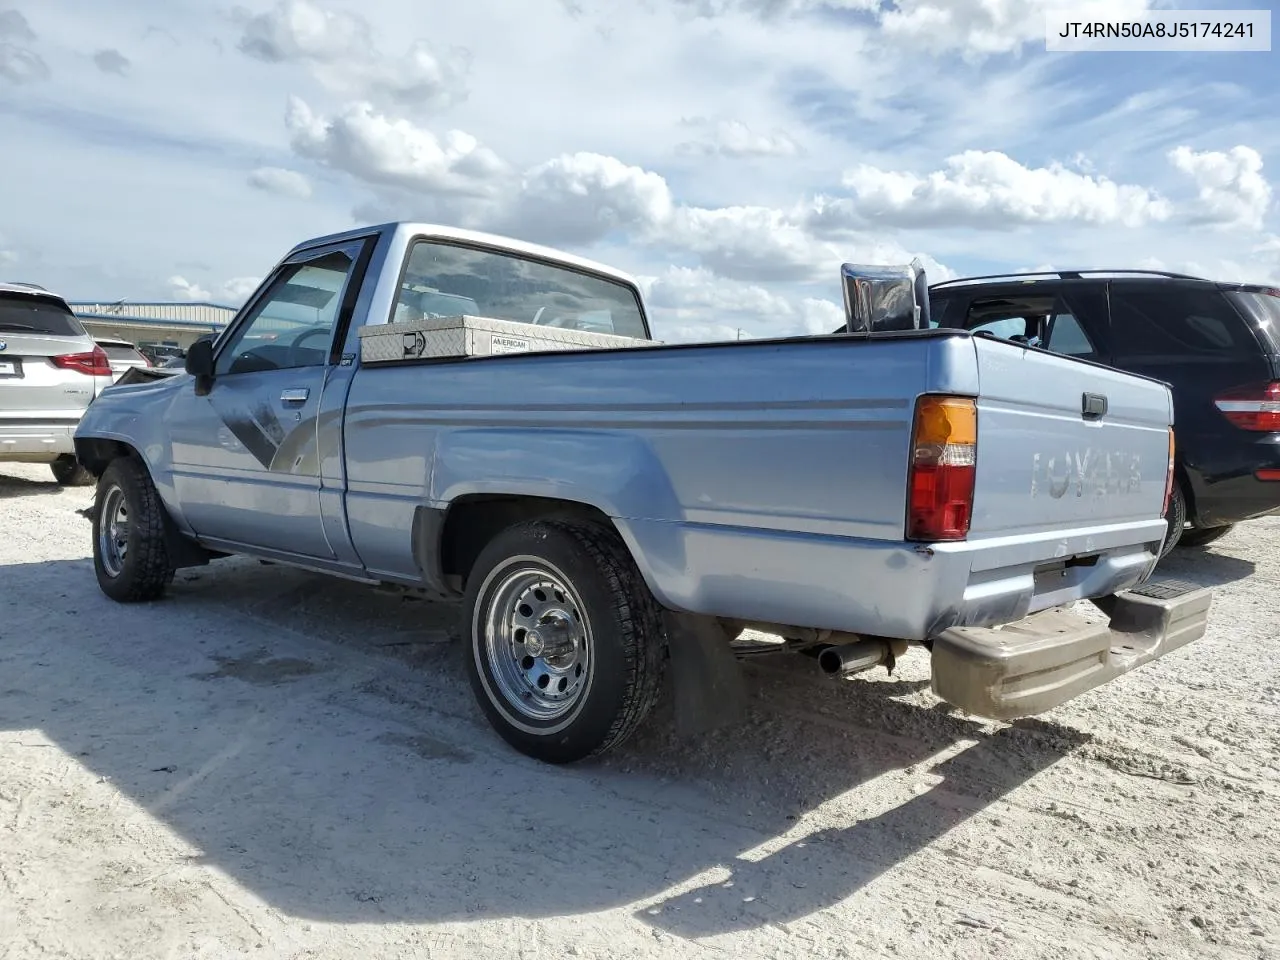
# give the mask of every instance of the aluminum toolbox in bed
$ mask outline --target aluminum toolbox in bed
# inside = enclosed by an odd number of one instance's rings
[[[450,317],[421,319],[403,322],[367,325],[359,330],[362,363],[374,363],[412,359],[487,356],[542,351],[634,348],[658,342],[623,336],[466,315]]]

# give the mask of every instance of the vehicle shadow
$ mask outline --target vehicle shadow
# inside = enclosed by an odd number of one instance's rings
[[[64,489],[51,478],[46,481],[34,480],[0,472],[0,499],[42,495],[56,495]]]
[[[538,764],[511,751],[484,723],[465,679],[457,643],[447,642],[455,610],[378,594],[359,585],[239,560],[181,573],[167,601],[143,606],[117,606],[99,595],[88,559],[5,566],[2,577],[15,588],[0,599],[0,730],[38,730],[200,851],[196,860],[175,860],[172,875],[210,863],[277,909],[296,917],[341,922],[442,921],[587,913],[660,898],[644,922],[688,938],[784,922],[831,907],[1082,745],[1085,734],[1049,723],[993,727],[911,700],[920,682],[831,682],[800,666],[774,670],[747,664],[748,714],[734,727],[687,740],[671,724],[669,701],[631,743],[606,760],[565,768]],[[52,608],[33,609],[18,596],[59,596]],[[814,810],[837,798],[840,803],[809,826]],[[915,788],[940,775],[943,781],[920,794]],[[706,876],[727,871],[733,885]],[[682,883],[697,890],[670,895]]]
[[[1210,548],[1179,548],[1175,549],[1162,559],[1156,569],[1154,579],[1175,578],[1206,587],[1224,586],[1247,578],[1256,572],[1256,564],[1250,560],[1214,551]]]

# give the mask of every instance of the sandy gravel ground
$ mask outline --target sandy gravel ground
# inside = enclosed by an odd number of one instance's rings
[[[911,653],[894,678],[828,682],[805,659],[750,664],[751,716],[744,726],[690,743],[674,733],[667,705],[638,739],[606,762],[558,770],[516,756],[486,727],[464,683],[452,610],[252,561],[228,561],[180,574],[169,599],[151,606],[119,607],[100,595],[92,575],[86,490],[59,491],[42,467],[0,467],[0,958],[549,957],[1280,958],[1280,517],[1248,524],[1207,550],[1179,551],[1168,572],[1218,587],[1210,634],[1195,645],[1034,721],[1008,725],[972,721],[947,710],[928,692],[926,656]]]

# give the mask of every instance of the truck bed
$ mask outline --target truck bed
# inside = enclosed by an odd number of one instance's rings
[[[1167,387],[1088,363],[946,329],[861,338],[837,337],[385,364],[357,369],[345,401],[346,510],[353,546],[369,572],[399,580],[417,576],[407,531],[420,504],[445,509],[459,498],[503,493],[578,500],[614,519],[659,601],[675,610],[922,640],[954,625],[996,625],[1053,605],[1133,586],[1150,574],[1165,527],[1162,515],[1170,408]],[[904,540],[905,488],[915,398],[932,393],[978,397],[977,481],[971,534],[965,541],[921,545]],[[1107,413],[1093,422],[1082,418],[1083,394],[1106,396]]]

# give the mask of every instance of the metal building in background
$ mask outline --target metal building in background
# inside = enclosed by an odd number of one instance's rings
[[[88,332],[94,337],[124,340],[133,343],[153,359],[182,355],[198,337],[211,333],[219,333],[237,313],[238,307],[208,302],[162,301],[118,301],[70,301],[70,306]]]

